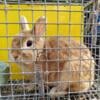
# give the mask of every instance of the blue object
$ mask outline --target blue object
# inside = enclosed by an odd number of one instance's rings
[[[97,28],[97,35],[100,35],[100,25],[98,25]],[[100,13],[98,16],[97,23],[100,23]]]
[[[9,78],[9,67],[10,67],[7,63],[1,62],[0,63],[0,84],[4,84],[8,82]]]

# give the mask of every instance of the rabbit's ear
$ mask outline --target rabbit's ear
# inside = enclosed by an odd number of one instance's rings
[[[24,30],[30,30],[27,20],[25,16],[21,16],[20,19],[21,28],[22,32]]]
[[[43,35],[44,31],[45,33],[46,25],[46,18],[43,16],[39,18],[34,25],[33,30],[32,28],[32,33],[37,36],[39,36]]]

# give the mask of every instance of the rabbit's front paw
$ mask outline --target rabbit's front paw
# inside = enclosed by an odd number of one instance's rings
[[[53,87],[50,91],[48,95],[52,98],[55,97],[61,96],[65,95],[66,92],[64,91],[60,91],[60,88],[56,87]]]

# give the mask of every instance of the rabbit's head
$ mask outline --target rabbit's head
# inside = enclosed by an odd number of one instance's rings
[[[15,36],[12,41],[12,49],[10,54],[14,61],[18,63],[27,64],[32,64],[35,60],[36,62],[36,58],[39,51],[40,53],[42,49],[43,50],[44,41],[43,36],[41,39],[41,37],[45,31],[45,28],[46,20],[44,16],[39,18],[34,25],[32,29],[30,29],[28,25],[27,20],[24,16],[21,16],[20,20],[21,28],[21,32],[17,35],[19,36]]]

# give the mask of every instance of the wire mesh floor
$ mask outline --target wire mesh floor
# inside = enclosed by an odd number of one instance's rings
[[[3,41],[5,37],[7,43],[6,46],[0,49],[2,51],[6,51],[11,50],[7,47],[9,47],[11,38],[12,38],[12,32],[14,36],[14,33],[20,30],[20,27],[19,29],[15,28],[16,29],[12,30],[14,25],[19,27],[20,22],[19,21],[20,14],[25,12],[27,17],[28,17],[34,21],[35,17],[33,13],[41,13],[39,14],[43,13],[43,15],[49,18],[52,14],[52,17],[48,20],[51,20],[54,16],[55,21],[53,22],[51,21],[47,23],[45,21],[45,25],[51,26],[49,25],[55,26],[56,24],[57,28],[54,29],[55,30],[57,30],[57,32],[53,32],[58,36],[58,33],[59,35],[61,28],[62,30],[61,32],[68,33],[71,37],[71,32],[78,30],[79,30],[79,37],[80,39],[83,37],[83,33],[85,33],[84,35],[92,34],[91,37],[93,38],[92,40],[91,41],[96,38],[94,38],[92,37],[95,35],[92,33],[97,33],[92,30],[94,30],[96,31],[94,27],[96,27],[95,23],[97,24],[95,18],[94,20],[95,15],[96,3],[90,4],[92,5],[91,9],[83,10],[85,2],[88,2],[89,0],[78,0],[78,2],[75,1],[75,0],[0,0],[0,2],[4,5],[0,5],[2,6],[0,9],[1,13],[0,14],[1,15],[0,19],[1,29],[3,29],[2,35],[0,37],[1,41]],[[59,97],[57,97],[53,99],[51,98],[47,95],[51,88],[47,87],[44,86],[45,93],[43,94],[45,95],[40,96],[39,89],[38,85],[31,81],[19,80],[14,80],[16,81],[9,80],[8,83],[4,84],[1,86],[0,87],[0,100],[100,100],[99,96],[100,94],[100,77],[99,80],[95,80],[99,82],[95,82],[94,84],[95,86],[90,87],[88,91],[87,92],[83,92],[73,93],[68,91],[68,92],[65,96]],[[99,59],[98,55],[100,55],[98,53],[94,53],[94,58],[98,60]],[[48,9],[50,5],[48,6],[45,4],[47,3],[46,1],[50,2],[51,1],[51,8],[53,9]],[[26,2],[27,1],[31,4],[32,2],[32,6],[22,5],[22,4],[26,4]],[[61,27],[64,26],[65,26],[65,24],[68,28],[68,32]],[[14,4],[14,1],[15,1],[15,4],[19,7],[15,7],[15,5],[8,6],[7,4],[11,4],[10,3]],[[35,4],[35,2],[33,1],[43,1],[45,2],[41,2],[42,3],[42,9],[41,7],[40,2],[39,2]],[[60,8],[64,7],[59,4],[64,4],[65,9],[60,9]],[[75,16],[80,17],[75,19],[77,21],[72,20],[73,18],[74,20]],[[31,22],[27,22],[31,25],[36,23],[34,23],[30,21]],[[86,43],[87,46],[90,42],[89,39]],[[92,16],[93,17],[92,20],[93,20],[92,22],[89,18]],[[60,20],[64,18],[65,16],[65,18],[64,22]],[[97,43],[96,45],[91,51],[95,49],[96,49]],[[7,55],[1,53],[2,57]],[[86,18],[86,22],[84,24],[84,18]],[[31,89],[27,86],[31,85],[32,86]],[[47,32],[48,29],[44,29],[46,32],[47,34],[48,30]],[[74,30],[72,30],[73,28],[74,26],[76,29]],[[75,10],[71,8],[75,7],[76,10]],[[76,27],[76,26],[80,26],[81,27],[77,28]],[[53,2],[56,1],[54,6]],[[90,0],[91,2],[87,4],[89,5],[92,1]],[[86,29],[82,27],[84,27],[85,24]],[[49,30],[53,30],[51,27]],[[18,47],[16,50],[18,49],[22,49]],[[15,18],[11,16],[14,15],[15,17]],[[77,38],[76,34],[74,37]],[[22,42],[19,44],[23,45]],[[92,13],[94,15],[91,15],[91,11]],[[88,16],[83,16],[85,14]],[[77,10],[76,8],[80,7]],[[2,21],[3,19],[4,17],[4,21]],[[96,1],[97,0],[95,0],[92,2]],[[75,2],[75,5],[71,5],[74,4]],[[37,6],[35,5],[39,5],[40,6]],[[13,18],[14,20],[14,21],[12,20]],[[68,21],[68,22],[65,21],[69,20]],[[88,21],[89,19],[90,21],[90,22]],[[11,29],[9,28],[10,26],[11,28]],[[24,50],[23,48],[22,52]],[[17,57],[18,59],[17,55],[15,58]],[[97,67],[98,69],[100,68],[98,67]],[[25,1],[25,3],[23,2],[24,1]],[[35,9],[34,6],[36,7]],[[67,11],[67,16],[66,14]],[[91,16],[88,15],[90,14]],[[35,16],[38,17],[40,16]],[[24,24],[26,23],[21,23]],[[13,47],[12,50],[14,49]],[[49,14],[50,12],[50,16]],[[74,12],[74,16],[73,14]]]
[[[45,95],[44,98],[40,96],[39,97],[39,93],[38,88],[31,88],[31,90],[28,90],[27,86],[30,84],[29,81],[25,81],[23,85],[23,81],[19,81],[15,80],[17,81],[8,81],[8,84],[4,85],[3,84],[0,88],[1,92],[1,95],[0,100],[52,100],[54,100],[50,98],[49,96]],[[88,92],[74,93],[70,93],[70,92],[66,95],[62,97],[58,97],[54,99],[55,100],[100,100],[99,97],[100,93],[99,92],[100,88],[98,84],[100,82],[95,82],[95,88],[94,86],[89,89]],[[46,95],[46,91],[45,89],[45,93]],[[97,99],[94,99],[95,98]]]

